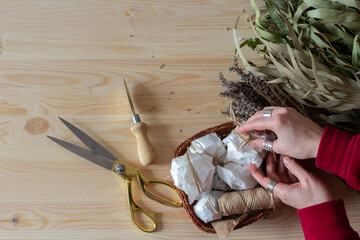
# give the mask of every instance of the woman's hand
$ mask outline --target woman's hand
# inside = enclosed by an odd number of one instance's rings
[[[267,177],[265,177],[261,171],[253,164],[249,164],[249,169],[253,177],[266,189],[268,183],[272,180],[278,182],[273,189],[273,193],[284,203],[297,209],[303,208],[333,200],[333,197],[327,186],[319,179],[305,170],[293,159],[287,156],[281,156],[280,160],[277,166],[276,165],[273,154],[269,153],[266,161]]]
[[[241,134],[246,134],[251,131],[272,130],[277,136],[277,140],[274,141],[272,150],[277,153],[300,159],[312,158],[316,158],[323,130],[323,129],[309,119],[305,117],[292,108],[274,107],[268,107],[264,109],[273,109],[271,117],[263,118],[263,110],[257,112],[244,124],[238,128],[237,132]],[[256,139],[252,141],[251,146],[257,148],[263,148],[263,143],[266,139]]]

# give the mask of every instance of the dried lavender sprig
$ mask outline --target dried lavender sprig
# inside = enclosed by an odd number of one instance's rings
[[[228,116],[232,115],[238,122],[243,122],[245,121],[258,111],[269,105],[293,107],[295,108],[306,116],[307,114],[303,105],[297,103],[283,92],[281,89],[271,87],[266,76],[256,77],[249,73],[246,73],[243,68],[239,67],[236,59],[234,59],[234,63],[229,69],[229,73],[235,73],[239,76],[239,80],[234,82],[226,80],[222,73],[219,74],[219,78],[222,86],[226,88],[224,91],[219,93],[220,96],[228,98],[232,100],[227,109],[222,112]]]
[[[286,106],[295,108],[305,116],[308,116],[307,112],[304,106],[293,99],[287,95],[276,85],[275,88],[268,83],[269,79],[265,76],[256,77],[248,73],[245,73],[243,68],[240,68],[236,58],[234,58],[233,66],[229,68],[229,72],[234,72],[240,77],[240,81],[242,81],[256,89],[256,91],[270,103],[270,105],[281,106],[286,107]]]
[[[226,89],[225,91],[220,93],[219,96],[226,97],[232,99],[232,101],[228,108],[222,112],[224,114],[230,117],[230,113],[231,111],[235,118],[238,122],[244,122],[249,118],[255,113],[264,107],[264,102],[266,103],[265,99],[260,96],[253,87],[249,86],[245,83],[240,81],[235,82],[227,81],[224,77],[222,73],[220,73],[219,76],[221,83]]]
[[[271,99],[273,99],[277,96],[275,96],[275,91],[271,88],[267,82],[266,77],[262,76],[260,77],[256,77],[249,73],[245,73],[243,69],[238,66],[237,61],[235,58],[233,66],[229,67],[229,71],[230,73],[234,72],[240,77],[240,81],[256,89],[262,93],[266,96]]]
[[[244,95],[243,97],[245,96],[247,99],[257,103],[259,105],[263,105],[267,103],[267,101],[255,91],[253,87],[250,86],[243,82],[239,81],[236,82],[228,81],[225,79],[222,73],[220,73],[219,76],[221,83],[222,86],[226,87],[225,91],[220,93],[220,96],[229,98],[233,98],[240,97],[240,94]]]

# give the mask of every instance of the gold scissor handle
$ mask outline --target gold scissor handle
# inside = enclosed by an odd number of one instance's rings
[[[156,218],[155,213],[150,212],[146,211],[137,205],[135,201],[133,200],[131,186],[131,179],[127,180],[126,181],[127,190],[128,196],[128,200],[130,212],[132,219],[136,226],[141,230],[145,232],[153,232],[157,229]],[[142,226],[138,221],[135,216],[136,211],[137,212],[140,212],[146,215],[151,222],[152,223],[152,227],[150,228]]]
[[[174,207],[182,207],[182,202],[174,185],[163,181],[155,180],[150,180],[143,176],[143,175],[138,169],[122,163],[118,159],[113,166],[112,171],[118,174],[123,177],[126,183],[130,213],[133,221],[140,230],[147,232],[151,232],[155,231],[157,227],[155,213],[150,212],[146,211],[136,204],[137,203],[133,200],[132,193],[131,184],[132,178],[136,176],[139,182],[141,189],[145,195],[154,200],[164,205]],[[166,186],[173,190],[180,201],[178,203],[160,196],[148,190],[147,187],[151,184],[161,184]],[[146,215],[151,221],[153,226],[150,228],[145,227],[140,224],[135,217],[135,212],[140,212]]]
[[[164,181],[156,180],[151,180],[143,176],[141,172],[137,175],[142,190],[145,194],[147,196],[153,200],[154,200],[164,205],[172,207],[180,207],[182,206],[182,202],[174,185]],[[177,197],[178,197],[179,201],[177,202],[167,199],[154,193],[147,189],[147,187],[151,184],[161,184],[171,188],[175,192]]]

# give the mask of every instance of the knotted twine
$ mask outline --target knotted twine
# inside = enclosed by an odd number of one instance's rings
[[[217,210],[212,202],[209,197],[207,199],[210,205],[216,213],[218,213],[224,216],[228,216],[247,213],[259,210],[270,209],[274,209],[282,202],[273,194],[261,187],[252,189],[239,191],[230,192],[223,194],[223,196],[218,199],[218,202],[220,211]],[[205,192],[195,170],[187,153],[187,151],[185,154],[190,171],[193,177],[199,193]],[[239,150],[249,143],[253,138],[250,136],[244,136],[239,134],[235,131],[232,132],[242,138],[243,142],[238,148]],[[200,149],[204,152],[215,159],[214,165],[225,165],[231,161],[226,162],[221,164],[221,160],[223,159],[223,156],[218,157],[213,156],[204,149]],[[216,151],[216,155],[218,155],[219,151]],[[196,146],[197,149],[202,147]]]
[[[248,213],[254,211],[268,209],[274,209],[281,204],[281,200],[277,196],[261,187],[251,189],[226,193],[221,196],[218,200],[219,207],[221,215],[225,216],[229,216],[239,214],[243,214]],[[250,133],[245,136],[233,130],[232,132],[234,133],[244,141],[238,148],[239,150],[250,143],[256,136],[254,136]],[[242,125],[237,121],[231,107],[230,109],[230,118],[238,127]],[[276,162],[276,156],[274,152],[271,153],[275,155],[273,156]],[[255,150],[264,158],[266,158],[257,150]]]
[[[190,149],[199,154],[201,154],[201,151],[207,155],[213,158],[213,162],[212,160],[213,165],[220,165],[222,166],[228,163],[229,163],[229,161],[225,163],[223,161],[226,156],[226,152],[219,156],[221,149],[221,147],[219,147],[216,149],[215,156],[211,154],[207,151],[201,146],[199,146],[195,144],[191,144],[189,148]]]

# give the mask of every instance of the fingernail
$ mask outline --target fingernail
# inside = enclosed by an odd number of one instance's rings
[[[283,161],[287,166],[289,163],[289,159],[286,157],[285,158],[284,156]]]

